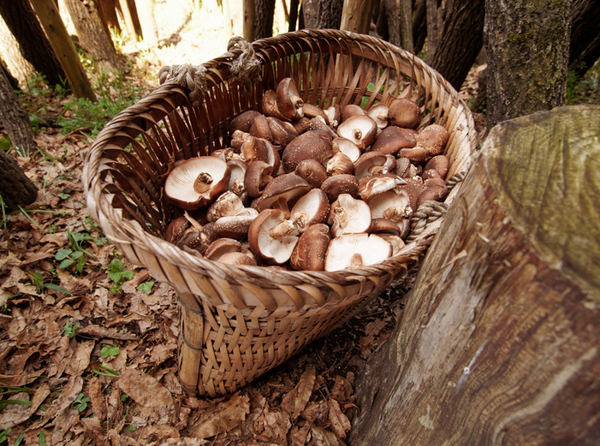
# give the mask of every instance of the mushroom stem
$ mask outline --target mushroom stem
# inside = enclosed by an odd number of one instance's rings
[[[278,209],[283,211],[286,219],[290,218],[290,211],[286,197],[283,196],[278,198],[276,202],[274,202],[271,206],[272,209]]]
[[[205,172],[200,172],[194,182],[193,187],[196,192],[200,194],[206,192],[210,189],[210,185],[213,181],[212,177],[209,173]]]
[[[299,231],[303,230],[306,226],[309,220],[310,216],[307,212],[299,212],[295,214],[295,217],[293,221],[294,227],[296,227]]]
[[[354,136],[356,140],[361,140],[362,138],[362,131],[359,129],[355,129],[354,132]]]
[[[293,235],[297,235],[298,232],[293,222],[289,220],[284,220],[276,226],[270,229],[269,232],[270,237],[276,240],[280,240],[287,236]]]
[[[363,266],[364,264],[362,256],[360,253],[354,253],[351,258],[350,261],[349,268],[355,268]]]
[[[409,218],[412,213],[412,208],[407,205],[405,206],[393,206],[385,210],[382,215],[383,218],[398,224],[400,222],[405,218]]]
[[[245,192],[245,190],[243,178],[239,179],[236,179],[231,186],[231,191],[237,195],[240,196]]]

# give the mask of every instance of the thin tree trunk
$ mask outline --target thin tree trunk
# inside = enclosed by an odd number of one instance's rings
[[[407,51],[412,52],[414,51],[413,39],[412,30],[412,19],[413,15],[412,6],[412,0],[397,0],[399,5],[400,23],[401,47]]]
[[[158,43],[158,34],[157,27],[153,11],[153,0],[135,0],[136,7],[138,16],[142,30],[143,39],[150,47],[155,48]]]
[[[109,28],[113,28],[122,33],[117,14],[117,0],[95,0],[99,16],[105,26],[106,32],[110,35]]]
[[[443,25],[443,15],[444,9],[440,4],[440,0],[426,0],[426,4],[427,36],[427,60],[431,60],[434,56],[437,50]]]
[[[87,7],[79,0],[64,0],[76,30],[80,45],[85,51],[93,56],[94,61],[98,67],[107,71],[118,71],[118,65],[116,52],[110,36],[105,30],[105,28],[95,8],[94,2],[88,2]]]
[[[29,1],[25,0],[5,0],[0,2],[0,14],[3,18],[11,32],[21,46],[23,57],[31,63],[37,72],[44,75],[49,85],[54,86],[59,85],[64,86],[67,77],[37,17]]]
[[[83,98],[87,98],[95,102],[96,97],[75,49],[72,41],[63,23],[55,3],[51,0],[30,0],[43,26],[55,52],[58,56],[74,95]]]
[[[142,37],[142,32],[137,13],[134,0],[119,0],[119,8],[126,26],[128,34],[131,39],[136,40]]]
[[[340,29],[365,34],[369,34],[375,4],[375,0],[367,0],[363,1],[359,0],[344,0]]]
[[[275,7],[275,0],[255,0],[255,29],[256,39],[259,39],[273,36],[273,23]]]
[[[9,72],[17,79],[20,84],[25,85],[32,75],[35,70],[33,66],[23,57],[19,43],[14,37],[8,28],[4,20],[0,16],[0,48],[3,59],[6,63]]]
[[[427,34],[426,4],[426,0],[416,0],[414,6],[413,23],[412,27],[413,33],[413,49],[415,54],[419,54],[423,48]]]
[[[596,0],[573,0],[570,42],[569,71],[573,71],[578,78],[581,78],[594,64],[600,57],[600,33],[597,28],[600,18],[600,2]]]
[[[443,28],[435,51],[432,57],[428,56],[428,64],[437,70],[456,90],[460,89],[483,46],[483,35],[485,0],[456,0],[447,5]]]
[[[492,130],[428,251],[397,327],[382,347],[370,358],[357,381],[357,404],[361,410],[353,425],[351,445],[420,445],[594,445],[600,437],[600,386],[600,323],[600,195],[588,185],[600,183],[600,106],[563,107],[501,123]]]
[[[319,29],[323,29],[327,28],[334,29],[339,29],[341,21],[343,5],[343,0],[303,0],[303,11],[304,21],[306,28]]]
[[[246,41],[251,42],[256,40],[255,19],[256,17],[255,0],[243,0],[243,36]]]
[[[487,81],[487,115],[489,128],[501,121],[562,105],[565,97],[569,51],[571,0],[543,0],[533,3],[527,0],[515,0],[511,2],[499,2],[495,0],[486,0],[485,9],[486,49],[489,73]]]
[[[289,32],[295,31],[296,29],[296,25],[298,20],[299,0],[291,0],[290,4],[289,23],[289,29],[288,27]]]
[[[6,130],[11,140],[12,145],[23,149],[27,152],[35,148],[34,135],[29,121],[29,117],[19,100],[3,71],[0,69],[0,121]],[[0,149],[0,194],[6,207],[11,210],[20,205],[26,205],[35,201],[37,194],[37,188],[22,171],[15,160],[10,156]]]

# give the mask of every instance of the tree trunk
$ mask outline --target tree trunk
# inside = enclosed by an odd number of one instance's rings
[[[35,143],[33,139],[33,132],[29,121],[29,117],[11,86],[3,71],[0,69],[0,120],[8,134],[14,147],[20,147],[28,151],[35,148]],[[11,156],[0,150],[0,195],[7,210],[13,210],[19,205],[29,205],[37,198],[37,188],[19,167],[17,163]]]
[[[443,21],[444,7],[440,4],[440,0],[426,0],[426,10],[427,32],[427,60],[431,60],[434,56],[438,46],[443,25]]]
[[[289,24],[289,26],[288,31],[291,32],[296,30],[296,25],[298,20],[299,0],[291,0],[290,3]]]
[[[360,414],[354,422],[352,444],[359,445],[592,445],[600,438],[600,324],[600,194],[591,185],[600,185],[600,106],[581,106],[560,108],[504,122],[492,130],[482,150],[481,156],[471,169],[428,252],[395,332],[370,359],[358,381],[357,392]]]
[[[29,1],[27,0],[11,0],[9,1],[0,1],[0,14],[3,18],[11,32],[21,46],[23,57],[31,63],[37,72],[44,75],[49,85],[54,86],[58,85],[65,86],[64,83],[67,77],[46,35]]]
[[[412,30],[412,19],[413,15],[412,4],[412,0],[398,0],[399,5],[400,19],[400,23],[401,47],[407,51],[412,52],[414,51],[413,39]]]
[[[251,42],[256,40],[255,22],[256,12],[255,4],[255,0],[243,0],[243,10],[244,14],[243,19],[243,36],[246,41]]]
[[[88,53],[93,56],[95,64],[100,68],[107,71],[118,71],[118,65],[116,52],[110,36],[106,31],[93,2],[88,2],[86,7],[80,0],[64,0],[67,8],[76,30],[80,46]]]
[[[119,0],[119,9],[123,17],[123,21],[125,22],[128,34],[131,39],[136,40],[142,37],[142,32],[139,20],[137,13],[137,9],[135,5],[135,0]]]
[[[120,24],[118,19],[117,12],[117,8],[118,4],[117,0],[95,0],[99,16],[105,26],[106,32],[110,35],[109,28],[113,28],[121,32],[122,32]]]
[[[515,0],[511,2],[499,2],[495,0],[485,0],[485,33],[489,72],[487,94],[487,115],[489,128],[501,121],[543,110],[547,110],[563,104],[566,90],[567,70],[569,55],[570,13],[571,0],[542,0],[535,2],[524,0]]]
[[[414,5],[413,22],[412,28],[413,30],[413,39],[414,53],[419,54],[423,48],[427,34],[426,5],[426,0],[416,0]]]
[[[340,25],[340,29],[365,34],[369,34],[375,4],[375,0],[344,0],[343,3],[342,16]]]
[[[275,7],[275,0],[255,0],[255,29],[256,39],[259,39],[273,36],[273,23]]]
[[[158,32],[153,10],[153,0],[135,0],[136,8],[142,31],[143,39],[149,46],[153,48],[157,47],[158,41]]]
[[[8,28],[4,20],[0,16],[0,51],[10,73],[20,84],[25,85],[32,75],[34,71],[33,66],[22,56],[21,47]]]
[[[483,35],[485,0],[454,0],[446,8],[446,13],[440,38],[432,58],[428,56],[428,63],[435,69],[458,91],[461,87],[483,46]]]
[[[570,43],[569,71],[574,72],[577,78],[581,78],[594,64],[600,57],[600,34],[598,31],[597,26],[600,21],[600,3],[596,0],[573,0],[572,13]]]
[[[11,140],[12,146],[21,148],[28,152],[36,147],[33,131],[29,120],[29,116],[20,101],[3,70],[0,70],[0,121],[6,130]]]
[[[343,5],[343,0],[303,0],[303,9],[304,21],[306,28],[317,29],[340,29]]]
[[[55,3],[51,0],[30,0],[49,39],[54,50],[57,55],[66,75],[74,95],[78,97],[90,99],[92,101],[96,102],[96,97],[81,63],[72,41],[63,23]]]

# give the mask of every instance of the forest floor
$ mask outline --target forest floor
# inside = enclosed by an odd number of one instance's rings
[[[366,312],[336,331],[310,344],[294,357],[232,395],[211,399],[186,395],[177,378],[177,341],[180,329],[177,299],[169,286],[155,282],[144,268],[131,266],[88,216],[81,177],[86,155],[99,128],[106,123],[105,110],[45,89],[34,82],[21,94],[22,101],[32,115],[38,148],[27,153],[12,151],[20,165],[39,190],[35,204],[2,216],[0,242],[0,444],[81,445],[144,445],[148,444],[209,445],[343,445],[358,409],[354,398],[355,380],[372,352],[388,337],[400,317],[407,289],[401,287],[389,288],[374,300]],[[199,64],[225,52],[228,40],[218,20],[198,19],[198,13],[184,0],[156,1],[156,14],[162,46],[152,50],[137,42],[126,42],[120,47],[126,74],[110,75],[90,72],[103,105],[118,107],[139,99],[158,85],[157,73],[160,66],[187,62]],[[467,101],[475,96],[480,67],[474,67],[461,93]],[[475,114],[480,132],[485,128],[485,114]],[[6,145],[5,131],[0,127],[0,141]]]

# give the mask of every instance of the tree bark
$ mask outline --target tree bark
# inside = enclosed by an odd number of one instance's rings
[[[444,9],[439,0],[426,0],[426,10],[427,32],[427,60],[431,60],[434,56],[437,50],[443,25],[443,17]]]
[[[14,147],[20,147],[28,151],[36,147],[33,138],[33,131],[29,121],[29,117],[5,75],[3,70],[0,70],[0,119],[8,134]],[[37,188],[20,168],[16,161],[10,156],[0,149],[0,194],[7,210],[13,210],[19,205],[31,204],[37,198]]]
[[[135,0],[136,8],[142,31],[143,40],[151,47],[154,48],[158,45],[158,32],[153,10],[153,0]]]
[[[273,23],[275,7],[275,0],[255,0],[255,27],[256,39],[259,39],[273,36]]]
[[[358,381],[357,392],[360,413],[353,426],[351,444],[404,445],[592,445],[600,438],[600,388],[597,383],[600,372],[600,232],[600,194],[591,185],[600,185],[600,107],[596,106],[563,107],[504,122],[492,130],[428,252],[395,332],[368,362]]]
[[[110,35],[109,27],[111,27],[121,32],[121,27],[118,19],[117,12],[118,3],[117,0],[95,0],[99,16],[103,23],[105,27],[106,32]]]
[[[105,28],[96,10],[94,2],[88,2],[87,7],[79,0],[64,0],[67,8],[76,30],[80,46],[88,53],[93,56],[95,64],[100,68],[107,71],[118,71],[117,55],[110,35],[105,30]]]
[[[306,28],[317,29],[340,29],[343,5],[343,0],[303,0],[303,9],[304,21]]]
[[[11,32],[21,46],[23,57],[31,63],[37,72],[44,75],[49,85],[54,86],[59,85],[64,86],[67,77],[50,43],[43,30],[29,1],[27,0],[11,0],[9,1],[0,1],[0,14],[3,18]]]
[[[0,121],[6,130],[14,147],[22,148],[28,152],[36,147],[33,131],[29,120],[29,116],[12,87],[3,70],[0,70]]]
[[[589,70],[600,57],[600,34],[598,31],[597,26],[600,21],[600,2],[593,0],[573,0],[571,19],[569,70],[575,73],[578,78],[582,78],[585,73]]]
[[[369,33],[372,20],[375,3],[375,0],[344,0],[343,3],[342,16],[340,25],[340,29],[358,33],[367,34]]]
[[[288,31],[291,32],[296,30],[296,25],[298,20],[299,0],[291,0],[290,3],[289,24],[289,26]]]
[[[428,56],[428,63],[435,69],[458,91],[461,87],[483,46],[483,35],[485,0],[454,0],[446,8],[446,13],[440,38],[432,58]]]
[[[74,95],[78,97],[90,99],[92,101],[96,102],[96,97],[70,37],[62,21],[55,3],[51,0],[30,0],[55,51],[66,75]]]
[[[543,0],[533,3],[527,0],[515,0],[509,3],[492,0],[485,0],[485,33],[489,72],[487,94],[487,115],[489,128],[501,121],[543,110],[547,110],[563,104],[566,91],[567,71],[569,56],[570,14],[571,0]]]
[[[413,15],[412,4],[412,0],[398,0],[400,16],[399,20],[400,20],[401,47],[407,51],[412,52],[414,51],[413,39],[412,30],[412,19]]]
[[[8,28],[4,20],[0,16],[0,52],[11,75],[21,84],[25,85],[32,75],[35,70],[33,66],[23,57],[19,43],[14,37]]]
[[[136,40],[142,37],[142,32],[141,27],[137,13],[137,9],[135,5],[135,0],[119,0],[119,9],[122,15],[129,35],[132,39]]]
[[[255,4],[255,0],[243,0],[243,10],[244,14],[243,19],[243,36],[246,41],[251,42],[256,40],[255,22],[256,14]]]
[[[413,39],[414,53],[419,54],[423,48],[427,34],[426,5],[426,0],[416,0],[414,5],[413,22],[412,28],[413,30]]]

